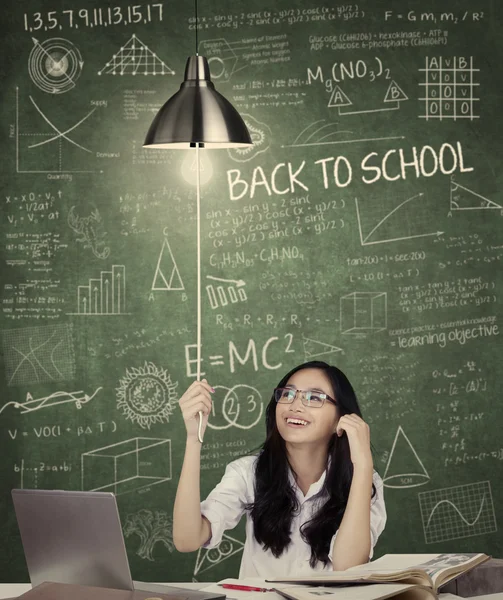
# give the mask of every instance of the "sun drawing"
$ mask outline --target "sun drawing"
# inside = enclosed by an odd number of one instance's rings
[[[173,383],[169,374],[152,363],[145,362],[144,367],[126,369],[126,375],[119,380],[120,385],[116,388],[117,396],[117,408],[122,410],[126,418],[138,423],[143,428],[149,429],[155,423],[169,422],[169,417],[173,412],[177,398],[176,389],[179,383]]]

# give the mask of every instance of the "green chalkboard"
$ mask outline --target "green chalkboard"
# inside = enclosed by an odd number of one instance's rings
[[[389,523],[376,548],[376,556],[386,552],[483,551],[498,557],[503,551],[497,520],[503,501],[500,385],[503,186],[501,167],[502,11],[499,2],[462,0],[409,2],[364,0],[356,5],[316,1],[200,1],[197,51],[208,58],[214,83],[242,114],[255,141],[253,148],[201,152],[201,236],[202,370],[217,392],[202,457],[202,496],[216,484],[229,461],[258,447],[264,436],[264,411],[274,385],[292,366],[314,357],[339,365],[352,381],[371,429],[376,468],[384,479]],[[2,12],[1,194],[2,284],[1,338],[3,358],[0,380],[1,508],[0,580],[21,581],[28,578],[10,496],[12,487],[111,490],[117,495],[132,572],[135,579],[212,581],[237,574],[244,534],[242,527],[231,532],[218,550],[181,555],[173,548],[171,513],[186,438],[177,400],[195,376],[197,287],[195,157],[192,152],[142,149],[143,139],[158,108],[180,87],[186,58],[196,52],[196,25],[190,3],[16,2],[9,0]]]

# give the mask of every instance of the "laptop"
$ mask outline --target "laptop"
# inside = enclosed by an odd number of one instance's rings
[[[108,492],[13,489],[12,497],[31,584],[35,586],[47,581],[97,587],[158,592],[170,596],[174,600],[225,600],[225,594],[217,594],[159,584],[133,582],[129,566],[115,494]]]

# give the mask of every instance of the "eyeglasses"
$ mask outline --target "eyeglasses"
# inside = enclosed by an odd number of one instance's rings
[[[337,402],[327,394],[318,391],[302,390],[291,388],[274,388],[274,396],[277,403],[292,404],[297,396],[297,392],[301,394],[301,401],[305,406],[313,408],[321,408],[324,404],[326,400],[337,406]]]

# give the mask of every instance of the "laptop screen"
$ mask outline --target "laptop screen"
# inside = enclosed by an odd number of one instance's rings
[[[45,581],[132,590],[133,586],[115,495],[107,492],[28,490],[14,489],[12,496],[30,579],[33,587]]]

